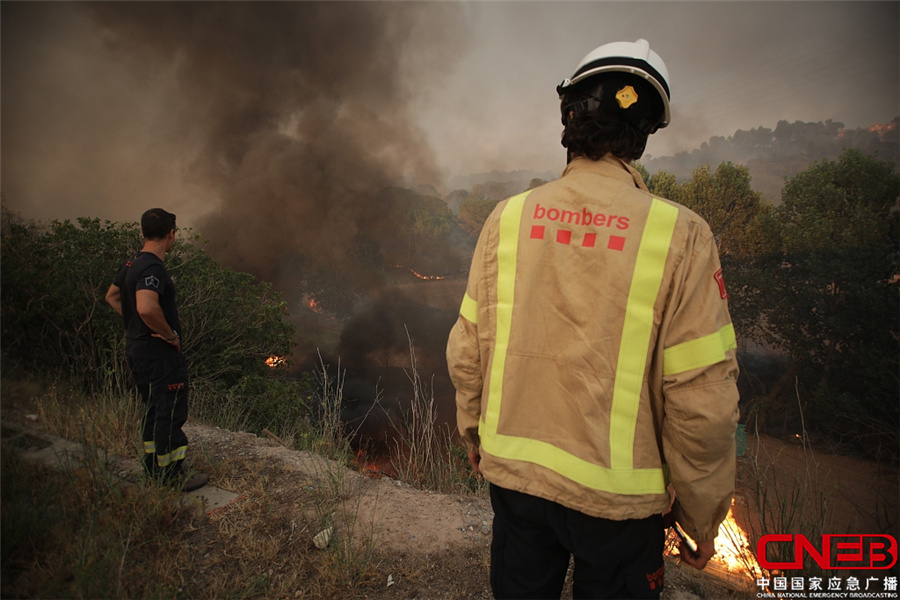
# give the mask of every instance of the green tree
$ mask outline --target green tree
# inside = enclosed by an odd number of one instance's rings
[[[481,231],[486,220],[498,203],[498,201],[485,199],[471,195],[461,203],[458,216],[457,218],[461,228],[471,236],[477,237]]]
[[[203,249],[202,240],[196,236],[176,244],[166,261],[178,288],[179,300],[179,315],[182,322],[184,348],[194,382],[230,387],[250,375],[265,376],[272,369],[265,363],[270,356],[287,357],[291,351],[296,327],[288,321],[287,305],[280,293],[275,291],[270,283],[258,280],[250,274],[231,270],[220,265]]]
[[[649,172],[644,165],[638,162],[632,163],[632,167],[640,174],[644,184],[649,186],[650,176]]]
[[[408,238],[406,264],[412,264],[414,257],[421,254],[434,245],[443,242],[455,227],[456,221],[451,211],[445,202],[438,197],[430,196],[418,196],[410,201],[406,217],[409,223],[405,234]]]
[[[641,176],[644,183],[648,188],[649,192],[653,195],[671,200],[677,201],[678,188],[677,179],[675,175],[664,170],[660,170],[651,175],[644,165],[636,162],[632,165],[638,172]]]
[[[691,179],[681,184],[677,183],[675,176],[664,171],[657,172],[650,180],[649,188],[654,194],[676,201],[693,210],[706,220],[715,236],[730,297],[730,311],[739,337],[752,336],[757,333],[760,321],[760,298],[756,267],[751,264],[754,251],[771,253],[773,236],[766,217],[768,208],[761,204],[759,194],[752,190],[750,173],[747,168],[724,161],[712,174],[708,165],[695,169]]]
[[[657,196],[675,201],[677,201],[678,191],[677,179],[674,174],[664,171],[659,171],[645,181],[650,192]]]
[[[103,300],[121,262],[141,247],[139,228],[136,223],[118,224],[87,218],[43,224],[23,221],[4,211],[2,221],[2,247],[3,268],[0,274],[0,300],[2,304],[2,364],[34,372],[68,376],[88,389],[109,383],[111,373],[120,386],[128,385],[124,363],[124,335],[121,319]],[[224,269],[205,252],[198,238],[179,239],[166,261],[178,288],[181,332],[192,378],[197,383],[214,383],[227,387],[250,375],[266,375],[270,369],[264,362],[271,355],[288,356],[294,338],[294,328],[286,319],[286,303],[269,285],[246,274]]]
[[[749,224],[760,211],[760,195],[752,190],[749,170],[743,166],[736,166],[729,162],[724,162],[719,165],[714,174],[710,173],[709,165],[705,165],[695,170],[691,179],[680,186],[673,198],[696,212],[708,222],[716,238],[720,255],[736,254],[742,246],[742,240]]]
[[[898,414],[900,314],[897,203],[900,179],[891,164],[849,149],[835,162],[824,160],[785,182],[782,205],[773,211],[766,227],[777,230],[780,251],[757,260],[757,294],[765,300],[761,312],[770,329],[770,343],[782,345],[795,363],[797,377],[810,408],[807,413],[815,427],[838,435],[887,440],[881,447],[896,456]]]
[[[396,189],[389,192],[390,199],[396,203],[398,218],[387,237],[394,238],[392,250],[384,253],[389,257],[391,268],[401,265],[420,273],[432,275],[456,271],[463,268],[464,263],[461,259],[461,254],[455,251],[455,241],[463,237],[457,219],[445,201],[439,197],[431,195],[424,195],[411,190]]]
[[[2,349],[5,367],[19,366],[44,372],[65,372],[83,380],[99,382],[108,369],[120,376],[124,371],[124,344],[121,321],[106,305],[104,297],[118,264],[129,250],[140,246],[141,235],[136,224],[117,226],[94,219],[79,219],[77,223],[54,221],[47,225],[24,221],[5,211],[2,216],[2,246],[3,268],[0,272],[0,295],[2,299]]]

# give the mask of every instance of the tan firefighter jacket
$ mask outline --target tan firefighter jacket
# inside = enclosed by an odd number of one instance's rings
[[[738,415],[736,343],[714,238],[707,224],[690,209],[650,195],[639,174],[619,159],[608,156],[598,162],[578,157],[569,164],[560,179],[499,203],[485,224],[475,250],[459,318],[450,335],[447,352],[449,370],[455,386],[459,431],[469,445],[480,448],[482,474],[495,485],[551,500],[590,515],[618,520],[649,517],[669,509],[668,482],[677,493],[675,516],[690,536],[700,541],[713,539],[731,504],[735,477],[735,432]]]

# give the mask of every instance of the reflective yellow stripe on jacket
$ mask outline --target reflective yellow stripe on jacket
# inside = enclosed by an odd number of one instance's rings
[[[477,302],[465,293],[460,310],[460,315],[476,325],[477,323],[477,311],[478,309]]]
[[[712,334],[665,349],[663,357],[663,375],[672,375],[715,364],[726,359],[726,352],[737,348],[735,331],[733,325],[729,323],[718,331]]]
[[[633,443],[642,387],[653,324],[653,309],[661,284],[670,242],[678,215],[677,207],[653,199],[638,251],[636,264],[627,303],[612,403],[610,438],[610,466],[606,467],[586,461],[546,442],[497,433],[503,394],[504,371],[510,335],[514,299],[519,233],[526,192],[510,199],[500,218],[498,262],[496,333],[487,404],[478,432],[485,451],[500,458],[536,463],[588,488],[633,495],[662,493],[665,489],[665,476],[662,468],[636,469],[633,464]],[[477,305],[473,308],[474,300],[466,297],[460,314],[473,322],[477,319],[469,316],[477,312]]]

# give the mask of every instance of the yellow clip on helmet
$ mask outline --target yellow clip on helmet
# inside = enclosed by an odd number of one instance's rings
[[[640,77],[649,82],[659,95],[663,106],[663,115],[654,129],[665,127],[669,124],[671,116],[669,103],[670,95],[668,80],[669,75],[665,64],[659,55],[651,49],[647,40],[639,39],[634,42],[614,42],[603,45],[588,53],[579,64],[571,78],[565,79],[557,88],[557,93],[562,97],[567,88],[596,75],[613,72],[629,73]]]

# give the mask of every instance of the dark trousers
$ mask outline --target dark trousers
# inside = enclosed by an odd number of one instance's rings
[[[144,408],[141,425],[144,450],[143,466],[147,476],[164,481],[172,481],[182,474],[188,440],[182,428],[188,417],[188,397],[189,387],[187,365],[183,356],[161,359],[136,359],[129,356],[129,362]]]
[[[490,492],[494,512],[493,537],[491,548],[491,586],[496,599],[515,598],[519,599],[560,598],[571,555],[574,559],[573,598],[660,598],[664,579],[663,547],[664,543],[664,528],[661,514],[641,520],[617,521],[593,517],[550,501],[491,485]]]

